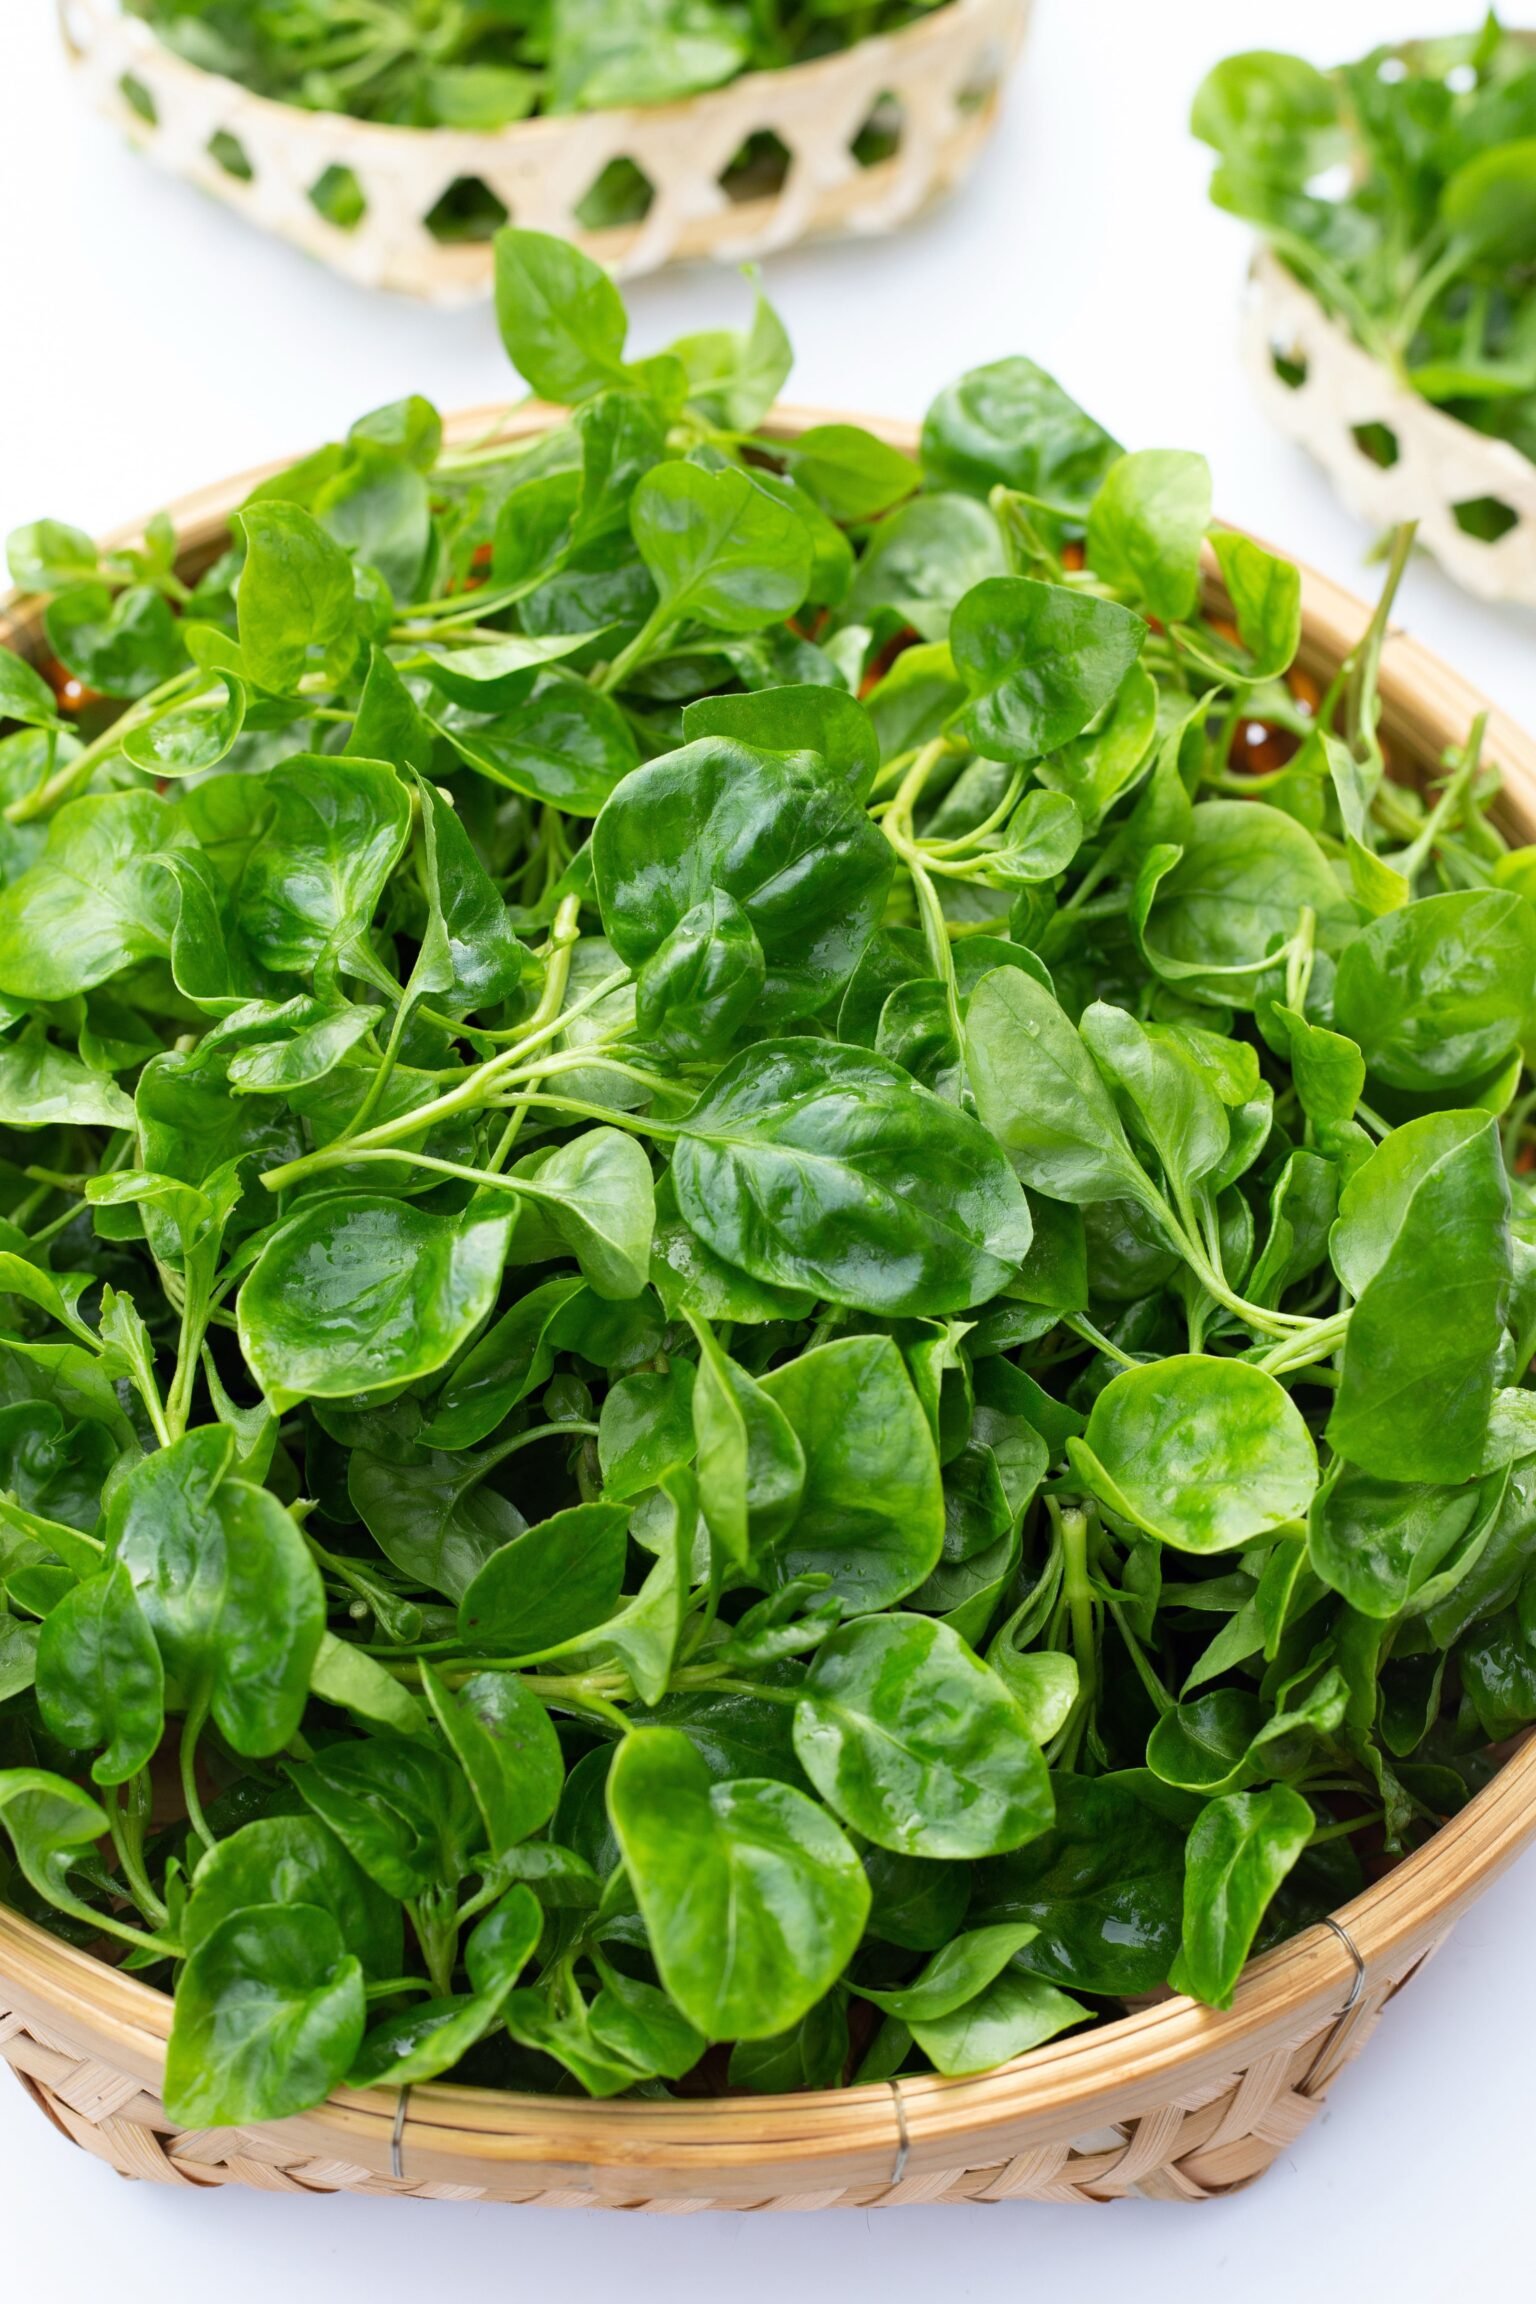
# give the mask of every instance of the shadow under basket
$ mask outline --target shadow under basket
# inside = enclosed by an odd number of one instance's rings
[[[962,179],[995,125],[1003,84],[1024,37],[1032,0],[952,0],[908,26],[807,63],[756,73],[676,103],[534,118],[492,131],[404,128],[280,103],[182,60],[115,0],[56,0],[62,36],[84,93],[147,156],[357,283],[451,305],[490,295],[493,279],[492,232],[506,221],[571,239],[620,278],[703,257],[741,263],[818,233],[873,234],[892,231]]]
[[[1481,599],[1536,606],[1536,465],[1512,443],[1489,436],[1436,406],[1390,374],[1269,250],[1260,250],[1251,267],[1244,332],[1244,359],[1262,408],[1276,428],[1314,456],[1349,512],[1380,530],[1411,520],[1418,525],[1418,541],[1456,582]]]
[[[1300,2135],[1396,1993],[1488,1884],[1536,1837],[1536,1736],[1434,1838],[1335,1915],[1249,1965],[1226,2012],[1173,1996],[1113,2023],[1051,2043],[990,2074],[960,2080],[923,2076],[833,2092],[717,2100],[595,2102],[432,2084],[405,2091],[339,2091],[313,2112],[253,2128],[183,2131],[166,2114],[160,2099],[171,1999],[0,1907],[0,2052],[60,2131],[126,2175],[193,2187],[234,2183],[272,2191],[355,2192],[654,2210],[868,2207],[974,2200],[1106,2201],[1132,2194],[1182,2202],[1222,2195],[1249,2183]],[[1381,661],[1382,733],[1399,776],[1425,776],[1461,741],[1486,700],[1414,641],[1393,631]],[[1368,624],[1367,607],[1323,577],[1303,569],[1301,666],[1325,682]],[[1536,839],[1536,744],[1492,709],[1483,754],[1505,777],[1498,819],[1514,838]],[[263,472],[219,483],[172,508],[184,576],[199,573],[226,541],[228,517]],[[550,411],[526,404],[509,414],[474,410],[447,426],[451,446],[525,436],[550,422]],[[41,651],[40,623],[0,603],[0,638],[25,653]],[[789,438],[834,412],[782,409],[765,429]],[[1208,556],[1205,598],[1218,612],[1228,605]],[[878,423],[883,438],[913,450],[912,428]]]

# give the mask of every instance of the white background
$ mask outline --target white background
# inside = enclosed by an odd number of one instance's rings
[[[845,2300],[1070,2295],[1084,2304],[1125,2293],[1159,2304],[1214,2281],[1251,2304],[1304,2295],[1324,2304],[1367,2293],[1425,2304],[1508,2268],[1510,2295],[1530,2294],[1529,2144],[1536,2108],[1528,1955],[1536,1911],[1536,1854],[1496,1887],[1394,2010],[1323,2116],[1254,2192],[1196,2210],[1130,2203],[1093,2211],[1027,2205],[770,2218],[669,2218],[131,2188],[60,2140],[0,2076],[0,2258],[7,2297],[156,2304],[171,2293],[234,2304],[454,2295],[694,2298]],[[770,261],[766,282],[797,344],[796,399],[915,417],[938,386],[969,365],[1024,350],[1049,367],[1130,445],[1198,446],[1212,458],[1218,509],[1361,589],[1368,542],[1299,453],[1268,434],[1251,403],[1234,352],[1246,239],[1205,204],[1206,157],[1184,131],[1190,94],[1209,63],[1236,46],[1290,46],[1324,63],[1380,40],[1474,21],[1470,0],[1037,0],[1037,22],[996,141],[963,193],[895,241],[816,247]],[[359,411],[418,389],[447,409],[494,399],[509,384],[488,310],[442,315],[350,288],[134,158],[76,103],[54,41],[48,0],[5,0],[0,131],[0,531],[44,512],[99,531],[220,475],[335,437]],[[1420,565],[1402,594],[1403,621],[1528,725],[1536,724],[1536,663],[1529,615],[1477,605]],[[636,350],[745,313],[749,294],[731,274],[697,269],[633,287]]]

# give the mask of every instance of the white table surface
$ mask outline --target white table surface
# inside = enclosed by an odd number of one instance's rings
[[[1095,2212],[1035,2206],[755,2218],[663,2218],[133,2188],[68,2146],[0,2079],[0,2254],[7,2297],[81,2303],[108,2283],[116,2304],[213,2295],[223,2304],[538,2294],[755,2300],[1035,2296],[1183,2298],[1202,2277],[1253,2304],[1305,2294],[1323,2304],[1371,2292],[1425,2304],[1509,2267],[1514,2295],[1527,2293],[1532,2188],[1522,2166],[1536,2111],[1530,1983],[1520,1978],[1536,1915],[1536,1855],[1499,1883],[1395,2008],[1314,2127],[1253,2192],[1194,2211],[1131,2202]],[[934,390],[968,365],[1026,350],[1132,445],[1200,446],[1213,460],[1218,507],[1345,582],[1368,589],[1367,534],[1335,505],[1313,467],[1266,431],[1249,398],[1234,349],[1246,236],[1205,204],[1206,156],[1184,130],[1190,94],[1208,63],[1236,45],[1297,47],[1322,62],[1379,40],[1474,20],[1468,0],[1037,0],[1037,22],[996,141],[962,194],[897,240],[812,248],[771,260],[766,281],[801,355],[792,390],[798,399],[917,417]],[[49,0],[6,0],[0,122],[0,530],[46,512],[97,531],[228,472],[335,437],[356,413],[416,388],[447,409],[496,398],[508,374],[487,309],[440,314],[352,289],[131,156],[76,103],[54,43]],[[1481,607],[1422,564],[1404,585],[1402,620],[1519,718],[1536,725],[1536,627],[1525,613]],[[731,273],[694,269],[632,287],[637,349],[746,312],[748,291]]]

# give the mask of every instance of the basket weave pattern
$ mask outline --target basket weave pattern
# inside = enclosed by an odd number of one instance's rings
[[[1263,251],[1252,266],[1244,339],[1245,362],[1266,413],[1279,430],[1311,452],[1352,514],[1381,528],[1416,520],[1420,540],[1454,579],[1480,598],[1536,605],[1536,465],[1510,443],[1490,437],[1459,421],[1395,380],[1270,252]],[[1467,532],[1456,518],[1456,508],[1493,502],[1514,515],[1514,523],[1493,542]],[[1397,459],[1387,466],[1373,459],[1355,435],[1366,426],[1385,426],[1397,442]],[[1276,355],[1303,375],[1293,384],[1277,370]]]
[[[178,2131],[159,2098],[172,2005],[167,1996],[75,1949],[0,1904],[0,2053],[61,2132],[126,2175],[172,2184],[616,2207],[662,2212],[894,2206],[953,2201],[1105,2202],[1131,2194],[1189,2203],[1248,2184],[1299,2136],[1393,1997],[1497,1873],[1536,1840],[1536,1735],[1517,1748],[1487,1788],[1430,1841],[1335,1916],[1249,1965],[1226,2012],[1173,1996],[1098,2029],[1054,2041],[998,2071],[959,2081],[926,2076],[820,2094],[654,2102],[512,2095],[439,2083],[405,2091],[340,2091],[311,2113],[245,2130]],[[1382,731],[1397,773],[1424,774],[1463,736],[1484,699],[1397,630],[1382,650]],[[1324,681],[1361,636],[1369,611],[1325,578],[1303,570],[1301,664]],[[173,507],[182,576],[194,580],[227,541],[229,514],[274,467],[217,484]],[[1501,822],[1514,837],[1536,839],[1536,746],[1497,709],[1489,713],[1484,753],[1505,775]],[[526,403],[512,411],[472,410],[446,425],[449,446],[528,436],[550,422],[551,411]],[[26,655],[42,652],[41,619],[0,607],[0,638]],[[789,438],[835,413],[780,409],[768,429]],[[916,449],[911,427],[877,425],[893,446]],[[1226,610],[1212,557],[1206,571],[1208,605]]]
[[[817,232],[890,232],[964,175],[994,124],[1003,80],[1024,35],[1031,0],[955,0],[914,25],[804,65],[754,74],[680,103],[529,120],[491,133],[401,128],[281,104],[181,60],[114,0],[57,0],[63,37],[87,96],[149,156],[356,282],[452,305],[490,293],[493,260],[489,246],[443,244],[425,223],[446,191],[467,179],[489,187],[517,225],[571,238],[622,277],[705,255],[735,261],[761,256]],[[587,232],[576,211],[607,166],[630,160],[651,183],[655,198],[639,222]],[[749,137],[774,135],[790,155],[782,185],[767,195],[734,201],[719,180]],[[331,169],[351,170],[366,206],[351,230],[325,219],[310,192]],[[851,145],[877,113],[900,132],[892,155],[861,167]],[[249,181],[229,171],[209,148],[215,137],[232,138],[250,167]]]

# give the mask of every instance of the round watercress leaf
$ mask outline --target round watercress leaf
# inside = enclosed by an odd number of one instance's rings
[[[930,489],[955,489],[985,499],[998,484],[1084,513],[1105,474],[1122,453],[1119,444],[1067,394],[1052,376],[1025,357],[1014,356],[971,370],[940,392],[926,414],[922,428],[921,462]]]
[[[551,235],[510,228],[495,236],[496,319],[509,358],[534,392],[555,403],[577,402],[624,379],[623,352],[628,325],[620,293],[603,268],[565,241]]]
[[[1173,1987],[1222,2009],[1230,2005],[1237,1980],[1270,1901],[1310,1841],[1316,1820],[1308,1802],[1288,1785],[1276,1784],[1261,1791],[1232,1793],[1208,1803],[1192,1829],[1187,1847],[1182,1946],[1168,1977]]]
[[[165,597],[151,586],[132,585],[114,595],[106,584],[89,581],[72,585],[55,596],[45,612],[44,625],[53,654],[89,689],[127,701],[137,700],[175,674],[186,662],[180,630]]]
[[[491,1309],[499,1286],[512,1219],[502,1206],[490,1213],[478,1202],[459,1216],[441,1215],[398,1201],[357,1193],[312,1200],[270,1239],[240,1291],[237,1312],[241,1348],[265,1395],[278,1408],[309,1396],[338,1399],[411,1381],[445,1366]]]
[[[913,2038],[938,2071],[952,2078],[992,2070],[1092,2016],[1092,2010],[1039,1977],[1007,1969],[965,2005],[943,2016],[911,2022]]]
[[[316,667],[337,678],[346,672],[356,653],[359,639],[353,565],[350,555],[297,503],[269,499],[249,501],[232,523],[245,551],[237,592],[237,620],[241,657],[253,683],[276,694],[292,694],[306,671]]]
[[[949,2015],[984,1991],[1037,1932],[1032,1923],[1004,1923],[958,1934],[933,1956],[910,1983],[886,1991],[858,1986],[860,1996],[887,2013],[913,2024]]]
[[[808,523],[788,504],[755,485],[746,472],[734,466],[711,472],[686,462],[672,460],[647,473],[633,492],[630,515],[633,538],[657,588],[661,613],[669,623],[693,618],[730,633],[750,633],[792,615],[805,599],[812,575],[812,538]]]
[[[596,1128],[546,1154],[519,1165],[516,1179],[573,1253],[593,1294],[609,1301],[639,1297],[649,1278],[655,1205],[653,1178],[647,1154],[634,1137],[614,1128]]]
[[[167,2049],[164,2098],[169,2117],[187,2127],[204,2128],[281,2118],[317,2105],[347,2075],[362,2041],[366,2007],[362,1971],[330,1913],[310,1905],[264,1904],[226,1918],[190,1956],[178,1980],[173,2023]]]
[[[144,772],[161,777],[182,777],[212,769],[230,752],[243,727],[247,699],[241,683],[231,674],[211,694],[182,703],[129,730],[123,740],[124,756]]]
[[[584,681],[553,669],[540,673],[517,709],[486,718],[483,711],[449,708],[433,723],[465,763],[492,782],[576,816],[596,816],[618,783],[638,765],[639,753],[632,730],[616,706]]]
[[[1018,1956],[1031,1972],[1073,1989],[1115,1995],[1138,1995],[1163,1985],[1178,1942],[1184,1865],[1182,1833],[1137,1798],[1129,1786],[1113,1776],[1092,1779],[1066,1773],[1055,1779],[1057,1818],[1050,1832],[981,1868],[974,1896],[974,1919],[1032,1922],[1038,1931]]]
[[[599,817],[592,841],[593,870],[606,933],[620,959],[634,970],[651,969],[676,933],[718,891],[733,899],[754,937],[766,973],[755,1013],[761,1029],[816,1012],[845,984],[883,911],[894,873],[894,853],[843,780],[814,755],[761,752],[723,736],[706,736],[639,769],[619,786]],[[655,990],[648,973],[641,986],[642,1027]],[[732,1029],[745,1018],[746,1004],[737,1004],[723,1020]]]
[[[90,1775],[97,1784],[120,1785],[146,1766],[158,1746],[164,1727],[164,1670],[152,1630],[138,1602],[128,1569],[121,1562],[73,1587],[44,1620],[38,1643],[36,1673],[37,1703],[48,1733],[75,1749],[97,1748]]]
[[[186,827],[158,797],[145,791],[92,794],[67,803],[51,818],[42,856],[0,893],[0,991],[22,1001],[59,1001],[104,982],[134,964],[168,952],[178,908],[174,882],[158,859],[191,841]]]
[[[497,1458],[494,1450],[482,1454],[428,1452],[421,1461],[398,1462],[359,1445],[347,1459],[347,1491],[351,1503],[387,1559],[409,1579],[457,1602],[493,1553],[523,1533],[526,1523],[514,1504],[485,1482]]]
[[[423,1663],[423,1684],[440,1727],[464,1770],[484,1822],[492,1855],[499,1855],[539,1829],[553,1815],[565,1776],[560,1743],[546,1709],[521,1676],[510,1672],[479,1672],[453,1690]]]
[[[1337,1272],[1359,1298],[1350,1313],[1339,1384],[1326,1432],[1331,1447],[1363,1470],[1384,1479],[1458,1483],[1478,1472],[1492,1404],[1503,1331],[1502,1308],[1510,1274],[1509,1190],[1495,1118],[1480,1112],[1430,1114],[1394,1130],[1358,1168],[1344,1189],[1330,1247]]]
[[[621,1742],[608,1775],[607,1807],[642,1914],[663,1986],[688,2021],[709,2040],[764,2039],[786,2030],[829,1990],[856,1949],[869,1906],[870,1891],[858,1857],[824,1809],[788,1785],[761,1778],[715,1783],[687,1737],[675,1728],[638,1729]]]
[[[963,495],[921,495],[879,522],[859,562],[842,614],[846,622],[861,624],[890,621],[916,630],[924,640],[937,643],[946,639],[958,602],[982,581],[1002,575],[1007,564],[998,525],[988,508]],[[952,679],[954,667],[946,652],[943,666]]]
[[[1371,921],[1340,956],[1334,994],[1334,1018],[1339,1030],[1357,1041],[1370,1073],[1393,1088],[1438,1094],[1484,1076],[1516,1046],[1536,989],[1536,911],[1525,897],[1500,889],[1465,889],[1425,897]]]
[[[880,747],[874,726],[862,703],[842,689],[804,683],[749,692],[700,698],[683,707],[683,733],[687,744],[708,736],[723,737],[752,749],[776,753],[813,753],[821,758],[829,771],[860,799],[866,798],[880,763]]]
[[[969,1116],[917,1085],[903,1069],[870,1052],[804,1039],[759,1044],[736,1056],[682,1123],[671,1167],[679,1208],[687,1223],[717,1255],[762,1281],[809,1290],[835,1303],[888,1314],[955,1312],[987,1299],[1003,1286],[1028,1249],[1031,1224],[1021,1188],[998,1147]]]
[[[305,974],[339,965],[349,942],[366,930],[387,881],[403,854],[410,831],[410,799],[400,778],[388,763],[302,754],[269,771],[262,779],[262,795],[272,811],[241,873],[236,914],[249,950],[261,965],[280,972]]]
[[[397,1900],[415,1898],[431,1887],[452,1888],[463,1875],[482,1837],[484,1828],[457,1760],[424,1739],[377,1734],[327,1745],[312,1758],[286,1769],[297,1792],[370,1878]]]
[[[1152,1197],[1152,1185],[1132,1151],[1110,1093],[1078,1033],[1050,991],[1023,970],[1009,965],[983,976],[972,991],[965,1018],[967,1065],[982,1123],[1007,1152],[1018,1175],[1033,1189],[1068,1204]]]
[[[863,1336],[840,1339],[803,1353],[762,1378],[760,1390],[784,1418],[803,1457],[804,1477],[789,1530],[773,1547],[772,1562],[778,1578],[823,1574],[850,1611],[886,1608],[917,1589],[937,1564],[945,1535],[943,1485],[932,1430],[895,1343],[888,1337]]]
[[[1483,1497],[1480,1484],[1456,1487],[1379,1479],[1343,1463],[1315,1498],[1310,1519],[1308,1557],[1320,1577],[1362,1615],[1389,1620],[1399,1615],[1420,1587],[1444,1565],[1478,1516]]]
[[[1185,451],[1152,449],[1128,453],[1110,468],[1090,507],[1087,526],[1087,558],[1103,581],[1128,592],[1136,603],[1164,622],[1183,621],[1193,613],[1198,598],[1201,549],[1211,515],[1211,475],[1205,457]]]
[[[1026,766],[1076,737],[1113,698],[1140,651],[1148,629],[1139,615],[1111,601],[1023,577],[996,577],[974,586],[957,606],[948,635],[955,664],[967,684],[970,700],[958,718],[966,737],[983,756]]]
[[[1450,174],[1440,190],[1440,216],[1458,243],[1484,261],[1518,266],[1527,263],[1536,240],[1536,138],[1525,136],[1478,153]]]
[[[1016,1700],[948,1625],[927,1617],[869,1616],[845,1625],[819,1648],[806,1679],[794,1719],[795,1750],[810,1779],[835,1811],[867,1838],[904,1855],[970,1860],[999,1854],[1047,1831],[1055,1816],[1048,1770]]]
[[[629,1506],[594,1502],[573,1506],[548,1517],[492,1555],[471,1583],[459,1606],[462,1637],[484,1647],[492,1645],[506,1655],[527,1657],[558,1646],[603,1624],[614,1612],[623,1586]]]
[[[404,1952],[401,1905],[365,1873],[320,1818],[303,1811],[258,1818],[221,1840],[198,1861],[183,1922],[183,1942],[194,1953],[223,1922],[255,1906],[275,1905],[316,1907],[332,1916],[348,1949],[358,1957],[366,1974],[381,1978],[399,1975]]]
[[[132,1128],[135,1107],[116,1082],[84,1064],[78,1057],[30,1033],[0,1048],[0,1126],[31,1129],[63,1124],[78,1127]]]
[[[1284,1525],[1304,1519],[1318,1480],[1316,1448],[1300,1411],[1276,1379],[1249,1363],[1192,1355],[1178,1355],[1120,1373],[1097,1396],[1083,1438],[1067,1441],[1072,1462],[1103,1502],[1162,1543],[1198,1554],[1240,1549]]]
[[[641,1034],[679,1057],[722,1053],[763,999],[767,975],[766,958],[750,918],[731,894],[716,886],[688,910],[640,968],[636,988],[636,1023]]]
[[[473,1446],[494,1430],[520,1401],[547,1381],[553,1369],[562,1310],[586,1285],[577,1275],[565,1275],[542,1284],[521,1298],[482,1336],[448,1376],[420,1436],[427,1445],[452,1450]]]
[[[1316,913],[1318,943],[1326,950],[1341,946],[1354,933],[1356,914],[1317,843],[1305,827],[1280,810],[1255,801],[1208,800],[1194,807],[1180,857],[1160,880],[1150,882],[1150,908],[1145,910],[1140,888],[1136,905],[1144,956],[1156,973],[1181,984],[1191,996],[1252,1008],[1269,957],[1296,933],[1304,907]]]
[[[294,1519],[269,1491],[229,1475],[234,1435],[222,1426],[199,1427],[134,1465],[113,1489],[107,1520],[110,1554],[125,1567],[161,1654],[172,1699],[186,1707],[206,1702],[219,1729],[237,1752],[258,1758],[279,1752],[298,1731],[325,1622],[325,1596],[318,1569]]]

